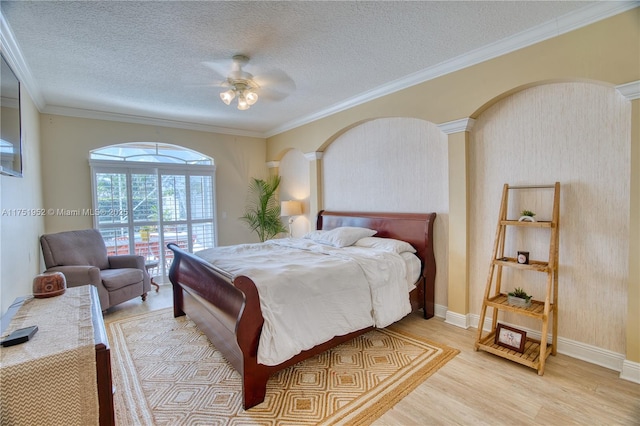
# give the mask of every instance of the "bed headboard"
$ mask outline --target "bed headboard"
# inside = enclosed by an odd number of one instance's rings
[[[425,279],[425,299],[430,300],[425,307],[425,314],[433,315],[433,295],[435,284],[436,267],[433,246],[433,225],[437,213],[382,213],[360,212],[336,212],[323,210],[318,213],[316,229],[321,230],[328,230],[343,226],[352,226],[363,227],[377,230],[378,232],[375,236],[386,238],[392,238],[408,242],[415,248],[423,266],[422,275]]]

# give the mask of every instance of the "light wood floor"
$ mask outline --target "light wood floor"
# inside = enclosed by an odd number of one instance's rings
[[[548,359],[543,377],[538,376],[535,370],[519,365],[487,353],[474,351],[475,329],[464,330],[447,324],[440,318],[424,320],[417,314],[403,319],[399,324],[405,331],[461,350],[459,354],[374,423],[378,426],[448,425],[640,425],[640,385],[620,379],[617,372],[559,354]],[[105,321],[172,306],[171,286],[161,286],[159,292],[151,291],[145,303],[138,299],[127,302],[110,309],[105,316]]]

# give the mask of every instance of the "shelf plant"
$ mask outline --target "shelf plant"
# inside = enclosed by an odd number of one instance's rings
[[[527,294],[525,290],[519,287],[517,287],[512,291],[507,294],[508,298],[508,304],[516,306],[527,307],[531,305],[532,296]]]
[[[535,222],[536,220],[534,217],[536,214],[532,211],[525,209],[526,210],[522,210],[521,215],[519,219],[520,222],[524,221]]]

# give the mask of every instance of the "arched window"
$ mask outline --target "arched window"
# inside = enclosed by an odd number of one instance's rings
[[[109,254],[136,254],[145,256],[151,275],[166,276],[173,257],[166,245],[172,242],[191,252],[217,246],[215,206],[215,165],[213,159],[198,152],[174,145],[150,142],[135,142],[108,146],[90,152],[90,163],[92,175],[94,225],[103,235]]]

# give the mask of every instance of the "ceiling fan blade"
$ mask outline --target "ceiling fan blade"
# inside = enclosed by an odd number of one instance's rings
[[[265,89],[262,88],[257,91],[261,100],[264,100],[276,102],[281,101],[290,95],[290,92],[283,92],[269,88]]]
[[[201,63],[210,69],[215,73],[212,77],[216,80],[227,80],[228,76],[233,69],[234,64],[234,60],[220,60],[218,61],[211,61],[203,62]]]
[[[253,80],[260,86],[259,95],[265,98],[276,101],[284,99],[296,90],[295,82],[283,71],[274,69],[256,76]]]
[[[237,55],[230,59],[226,59],[203,62],[201,63],[214,72],[213,79],[217,82],[212,85],[208,84],[205,86],[222,87],[229,86],[230,81],[243,79],[255,82],[259,87],[256,91],[262,99],[275,101],[279,101],[285,98],[295,91],[296,87],[295,83],[285,72],[278,69],[270,69],[264,70],[251,64],[248,57],[243,55]]]
[[[214,74],[207,70],[203,70],[204,71],[200,72],[199,71],[189,75],[184,75],[182,78],[183,87],[190,88],[218,88],[227,86],[228,82],[226,77]]]
[[[223,81],[216,81],[204,84],[187,84],[183,86],[186,88],[207,88],[211,89],[220,90],[220,89],[224,90],[224,88],[229,86],[227,81]]]

